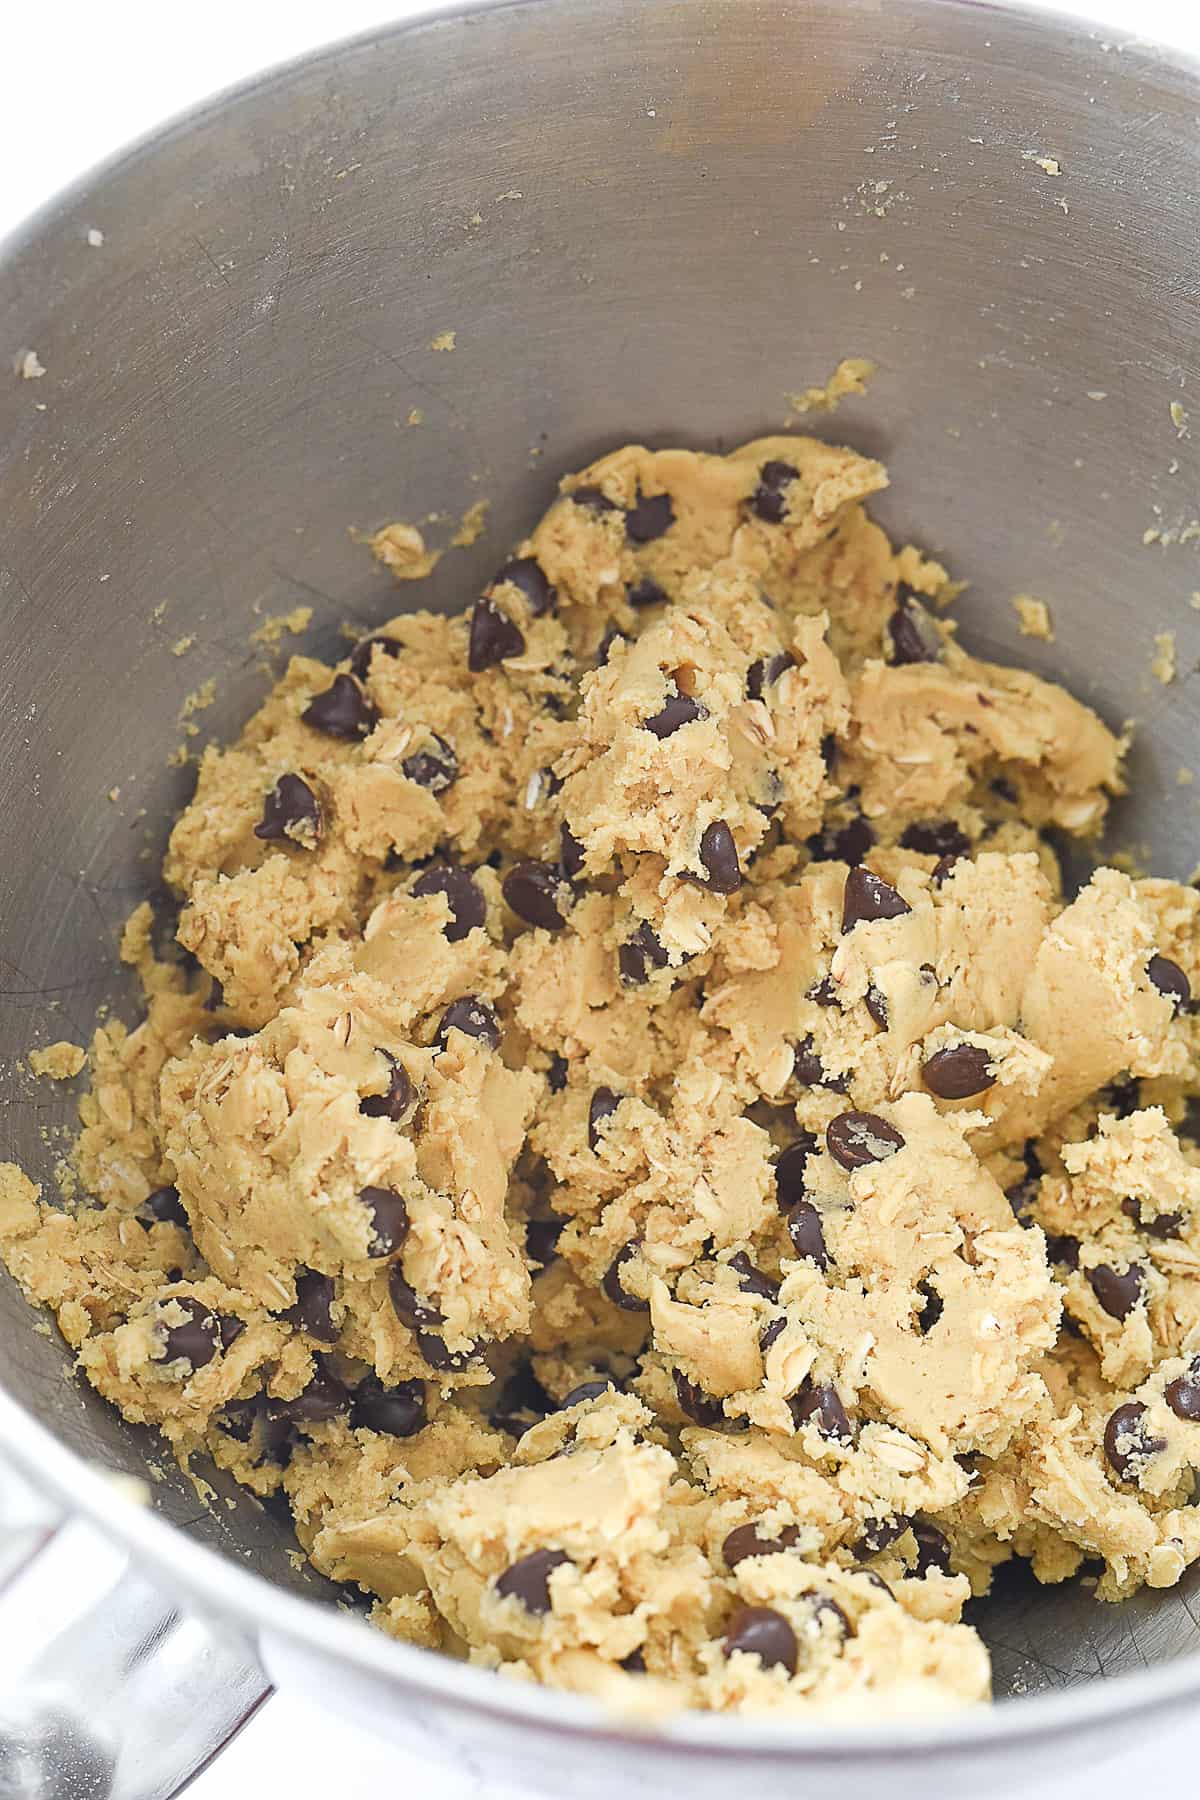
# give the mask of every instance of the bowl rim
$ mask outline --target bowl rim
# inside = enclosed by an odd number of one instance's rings
[[[272,1633],[365,1675],[382,1678],[423,1699],[565,1739],[587,1739],[724,1761],[739,1758],[881,1762],[921,1760],[940,1753],[1075,1737],[1094,1724],[1138,1713],[1139,1722],[1173,1711],[1185,1696],[1200,1692],[1200,1646],[1167,1662],[1094,1680],[1076,1687],[943,1712],[845,1724],[680,1710],[656,1720],[630,1718],[593,1699],[535,1684],[499,1680],[493,1672],[393,1638],[340,1610],[294,1593],[189,1536],[133,1493],[129,1482],[69,1448],[9,1392],[0,1375],[0,1449],[72,1514],[81,1515],[162,1577],[169,1588],[182,1588],[216,1613],[258,1634]],[[432,28],[452,29],[482,14],[532,9],[546,0],[429,0],[421,12],[329,42],[268,66],[169,117],[91,167],[0,236],[0,268],[31,250],[60,216],[178,137],[311,71]],[[1069,35],[1111,43],[1113,29],[1036,0],[915,0],[929,10],[1013,19],[1061,40]],[[1131,30],[1118,47],[1136,50],[1194,79],[1200,101],[1200,48],[1146,39]],[[838,0],[845,7],[873,0]]]

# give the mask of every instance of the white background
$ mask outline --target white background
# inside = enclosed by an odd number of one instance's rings
[[[0,63],[0,236],[77,174],[169,116],[260,68],[406,14],[436,10],[439,0],[391,0],[205,0],[195,9],[171,0],[40,0],[7,11]],[[507,1800],[512,1791],[446,1776],[420,1759],[389,1749],[332,1719],[315,1718],[310,1708],[278,1695],[268,1703],[218,1762],[189,1789],[189,1800],[240,1800],[240,1796],[280,1792],[293,1800],[380,1800],[380,1796],[412,1792],[423,1800]],[[1174,1783],[1186,1788],[1200,1755],[1200,1723],[1193,1732],[1138,1746],[1129,1757],[1048,1787],[1027,1782],[1022,1800],[1124,1800],[1129,1793],[1163,1792]],[[1092,18],[1119,37],[1138,35],[1200,47],[1200,0],[1058,0],[1057,10]]]

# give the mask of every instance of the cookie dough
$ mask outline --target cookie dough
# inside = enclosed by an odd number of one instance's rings
[[[75,1159],[83,1201],[58,1207],[13,1168],[0,1181],[0,1248],[31,1298],[51,1305],[86,1377],[130,1419],[155,1424],[186,1464],[210,1457],[259,1495],[285,1500],[315,1567],[370,1594],[383,1630],[509,1674],[644,1707],[875,1717],[984,1700],[989,1658],[961,1608],[1015,1554],[1052,1582],[1099,1558],[1103,1598],[1176,1581],[1200,1544],[1200,1157],[1187,1123],[1196,1076],[1200,893],[1103,868],[1074,896],[1062,891],[1056,836],[1094,837],[1121,782],[1122,742],[1058,685],[972,657],[937,607],[954,592],[943,569],[888,542],[863,505],[887,480],[879,463],[807,438],[780,436],[719,456],[624,447],[575,477],[463,616],[400,612],[333,668],[299,655],[231,749],[208,751],[166,857],[180,953],[156,956],[147,905],[128,922],[120,952],[142,975],[146,1018],[96,1031]],[[375,546],[402,578],[413,560],[392,529]]]

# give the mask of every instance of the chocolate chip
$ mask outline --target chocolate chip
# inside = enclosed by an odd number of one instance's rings
[[[550,864],[542,861],[529,860],[516,863],[503,878],[502,893],[511,910],[527,924],[553,932],[562,931],[566,922],[559,905],[561,883],[558,871]]]
[[[404,1277],[401,1266],[398,1262],[390,1269],[388,1281],[389,1295],[394,1312],[401,1323],[414,1332],[432,1329],[444,1324],[444,1316],[436,1304],[422,1302]]]
[[[678,1403],[683,1413],[697,1425],[707,1428],[714,1428],[726,1421],[722,1401],[713,1398],[697,1385],[690,1381],[678,1368],[673,1373],[674,1386]]]
[[[819,833],[808,838],[807,845],[814,862],[840,861],[853,865],[859,864],[875,842],[875,833],[870,824],[860,814],[842,826],[827,826]]]
[[[1121,1204],[1121,1211],[1133,1220],[1136,1226],[1149,1235],[1164,1241],[1180,1237],[1186,1216],[1181,1212],[1170,1212],[1158,1214],[1147,1214],[1144,1209],[1144,1203],[1135,1198],[1125,1198]]]
[[[609,1267],[601,1283],[603,1291],[608,1299],[623,1310],[631,1312],[650,1312],[650,1302],[628,1292],[620,1280],[622,1267],[639,1251],[639,1243],[633,1239],[621,1249]]]
[[[391,1053],[385,1050],[381,1052],[388,1065],[388,1085],[384,1093],[366,1095],[360,1100],[359,1111],[365,1116],[376,1118],[382,1117],[396,1123],[402,1122],[412,1102],[413,1096],[412,1082],[404,1065]]]
[[[795,1047],[793,1062],[793,1078],[801,1087],[821,1086],[838,1093],[846,1093],[849,1081],[848,1074],[831,1075],[827,1073],[821,1060],[814,1048],[814,1041],[810,1033]]]
[[[797,1643],[792,1627],[784,1616],[772,1608],[759,1606],[742,1606],[732,1615],[724,1640],[724,1652],[727,1658],[737,1652],[757,1657],[764,1668],[779,1666],[784,1668],[790,1676],[795,1674],[797,1663]]]
[[[615,1112],[623,1097],[606,1086],[601,1086],[593,1092],[589,1107],[587,1134],[589,1148],[594,1151],[598,1146],[600,1135],[598,1128],[601,1122]]]
[[[699,701],[675,688],[668,696],[661,710],[656,714],[643,721],[643,727],[661,741],[671,736],[684,726],[708,716],[705,708]]]
[[[618,949],[618,968],[621,982],[629,986],[643,985],[648,979],[650,968],[660,969],[668,965],[669,958],[667,952],[648,923],[642,922],[631,938]]]
[[[551,1054],[547,1071],[547,1082],[551,1092],[556,1093],[563,1091],[567,1083],[568,1063],[559,1053],[555,1052]]]
[[[613,501],[597,486],[585,484],[573,489],[568,496],[574,503],[589,510],[600,514],[621,510],[617,503]]]
[[[925,1084],[935,1096],[950,1100],[963,1099],[983,1092],[994,1084],[996,1076],[990,1065],[990,1052],[984,1048],[967,1043],[961,1043],[938,1050],[924,1061],[922,1071]]]
[[[760,1351],[764,1357],[786,1328],[788,1321],[786,1315],[781,1315],[768,1322],[759,1335],[759,1345]]]
[[[172,1185],[161,1187],[151,1192],[141,1204],[138,1210],[144,1222],[170,1223],[185,1229],[189,1228],[189,1219],[176,1187]]]
[[[750,665],[747,672],[746,686],[748,698],[762,701],[768,688],[776,683],[788,668],[795,666],[793,657],[785,651],[780,651],[767,658],[759,658]]]
[[[383,1386],[375,1376],[367,1376],[355,1389],[351,1399],[350,1423],[353,1428],[364,1428],[399,1438],[408,1438],[417,1434],[427,1423],[425,1384],[420,1379],[407,1380],[390,1387]]]
[[[948,855],[939,859],[932,872],[931,879],[934,885],[940,888],[952,872],[955,867],[962,858],[954,855]]]
[[[1194,1422],[1200,1421],[1200,1358],[1193,1358],[1186,1372],[1169,1382],[1164,1389],[1164,1398],[1172,1411],[1179,1418]]]
[[[188,1296],[172,1296],[169,1301],[172,1306],[181,1308],[188,1315],[185,1323],[164,1327],[164,1360],[169,1362],[181,1359],[189,1362],[193,1370],[206,1366],[216,1354],[221,1338],[218,1316],[197,1298]]]
[[[410,1222],[406,1203],[402,1196],[394,1190],[377,1186],[366,1186],[360,1192],[358,1198],[371,1216],[372,1233],[367,1255],[375,1260],[392,1254],[402,1246],[409,1232]]]
[[[1125,1118],[1140,1108],[1140,1083],[1128,1075],[1110,1083],[1104,1091],[1105,1097],[1111,1108],[1118,1118]]]
[[[427,1364],[437,1372],[460,1372],[479,1359],[481,1352],[480,1344],[472,1343],[460,1351],[451,1351],[442,1337],[434,1334],[418,1331],[416,1337],[418,1347]]]
[[[1015,1220],[1023,1226],[1028,1226],[1031,1222],[1027,1215],[1028,1211],[1037,1197],[1040,1182],[1036,1178],[1015,1184],[1004,1191]]]
[[[736,846],[731,830],[725,821],[717,820],[706,828],[700,840],[699,859],[706,872],[706,878],[703,883],[709,890],[724,895],[732,894],[740,888],[742,881]]]
[[[616,1384],[611,1377],[599,1377],[584,1382],[576,1386],[559,1402],[558,1410],[566,1410],[574,1405],[597,1398],[610,1391],[617,1391]]]
[[[437,750],[423,749],[402,759],[401,768],[405,777],[435,795],[445,792],[457,781],[460,772],[457,757],[451,745],[437,733],[430,732]]]
[[[619,1666],[628,1672],[635,1673],[646,1673],[646,1665],[643,1650],[639,1647],[621,1660]]]
[[[823,1622],[828,1620],[832,1626],[834,1635],[842,1644],[855,1635],[854,1628],[844,1610],[828,1595],[810,1592],[803,1597],[811,1608],[812,1622],[818,1635],[825,1635]]]
[[[889,1025],[889,1015],[886,997],[872,982],[868,987],[865,997],[865,1005],[871,1018],[881,1030],[886,1031]]]
[[[555,1403],[534,1374],[528,1361],[517,1366],[501,1388],[495,1405],[488,1415],[491,1424],[519,1438],[536,1423],[556,1410]]]
[[[551,1602],[548,1581],[551,1571],[572,1561],[562,1550],[544,1548],[533,1551],[512,1564],[496,1581],[495,1590],[503,1598],[516,1597],[528,1612],[536,1616],[544,1616],[551,1611]]]
[[[1175,961],[1156,953],[1147,964],[1147,975],[1158,992],[1172,1001],[1176,1013],[1186,1010],[1191,1002],[1191,989],[1188,977]]]
[[[524,652],[526,646],[523,634],[504,612],[485,596],[477,601],[472,611],[469,630],[468,667],[472,673],[482,672]]]
[[[1132,1401],[1121,1405],[1112,1413],[1105,1426],[1103,1445],[1106,1459],[1120,1479],[1137,1481],[1151,1458],[1166,1448],[1166,1440],[1154,1434],[1148,1424],[1148,1408],[1140,1402]]]
[[[827,772],[832,773],[838,761],[839,749],[837,737],[832,731],[822,737],[819,748],[821,757]]]
[[[455,1029],[467,1036],[481,1041],[493,1050],[498,1048],[501,1035],[499,1024],[493,1009],[476,996],[468,995],[452,1001],[443,1014],[437,1032],[435,1041],[439,1051],[446,1048],[450,1030]]]
[[[452,916],[443,928],[447,941],[460,942],[473,929],[483,926],[486,916],[486,905],[483,892],[466,868],[454,863],[435,863],[424,869],[410,890],[415,897],[428,897],[438,894],[444,895]]]
[[[334,1278],[315,1270],[302,1268],[296,1276],[297,1302],[283,1314],[284,1318],[296,1325],[310,1336],[324,1343],[335,1343],[340,1333],[333,1321],[331,1309],[335,1291]]]
[[[756,1524],[750,1523],[735,1528],[728,1533],[722,1544],[722,1555],[727,1567],[732,1570],[740,1563],[749,1559],[778,1554],[794,1547],[799,1539],[799,1531],[794,1527],[785,1527],[777,1538],[765,1538],[760,1536]]]
[[[815,1153],[817,1146],[815,1137],[811,1133],[805,1132],[783,1150],[776,1160],[774,1167],[777,1203],[781,1212],[790,1212],[805,1197],[805,1173],[807,1158]]]
[[[1048,1260],[1052,1263],[1074,1270],[1079,1267],[1080,1241],[1070,1234],[1058,1234],[1045,1233]]]
[[[826,976],[817,981],[808,991],[806,997],[816,1004],[826,1008],[839,1006],[840,1002],[837,989],[830,976]]]
[[[314,697],[301,715],[302,721],[327,736],[347,741],[360,740],[368,736],[378,723],[380,715],[355,679],[350,674],[338,673],[330,687]]]
[[[844,889],[841,928],[843,934],[850,932],[860,923],[897,918],[910,913],[912,909],[896,890],[865,866],[857,865],[848,872]]]
[[[894,664],[915,664],[939,661],[943,652],[943,640],[932,618],[910,588],[901,583],[897,590],[897,605],[888,622]]]
[[[816,1207],[809,1200],[801,1200],[788,1212],[786,1222],[789,1235],[797,1258],[812,1260],[820,1271],[828,1270],[830,1259],[824,1238],[822,1218]]]
[[[403,647],[401,640],[382,634],[367,637],[359,641],[349,659],[351,672],[362,682],[367,679],[375,650],[388,657],[395,658],[401,654]]]
[[[254,836],[265,841],[288,840],[310,848],[315,846],[321,835],[321,812],[313,789],[300,777],[292,772],[280,777],[265,799],[262,817],[254,829]]]
[[[962,856],[970,849],[970,840],[957,824],[951,820],[912,823],[906,828],[899,840],[901,847],[938,858]]]
[[[892,1517],[866,1520],[861,1535],[852,1548],[852,1554],[859,1560],[878,1554],[897,1540],[909,1526],[910,1520],[906,1515],[898,1514]]]
[[[344,1385],[327,1370],[320,1368],[303,1391],[292,1399],[276,1403],[277,1415],[297,1424],[311,1424],[325,1422],[346,1412],[350,1403],[350,1397]]]
[[[951,1574],[951,1555],[949,1543],[944,1534],[928,1520],[914,1519],[910,1527],[917,1546],[916,1576],[921,1579],[932,1569],[946,1575]]]
[[[644,578],[626,587],[626,598],[629,604],[636,609],[643,609],[654,605],[665,604],[668,600],[668,595],[657,582],[649,578]]]
[[[557,1258],[557,1243],[566,1222],[560,1218],[532,1219],[527,1222],[525,1234],[526,1251],[529,1259],[544,1268]]]
[[[639,489],[637,501],[625,514],[625,527],[628,537],[638,544],[645,544],[662,536],[675,523],[675,513],[670,496],[666,493],[650,496],[642,495]]]
[[[1119,1271],[1106,1264],[1095,1266],[1087,1271],[1087,1278],[1101,1307],[1110,1316],[1122,1322],[1132,1313],[1141,1298],[1145,1272],[1141,1265],[1135,1262],[1128,1265],[1125,1270]]]
[[[553,608],[557,597],[555,589],[534,557],[519,557],[507,561],[493,578],[492,587],[508,582],[515,586],[523,594],[535,616],[541,616]]]
[[[760,1296],[774,1302],[778,1300],[778,1285],[755,1266],[745,1252],[737,1252],[730,1260],[729,1266],[738,1273],[740,1291]]]
[[[560,865],[566,878],[570,881],[575,881],[582,875],[585,857],[584,848],[564,820],[560,828]]]
[[[627,634],[614,627],[609,627],[604,633],[599,642],[595,656],[595,667],[602,667],[607,663],[613,646],[619,642],[628,642],[632,641]]]
[[[849,1417],[838,1393],[832,1384],[806,1379],[802,1387],[790,1400],[789,1405],[797,1429],[811,1422],[822,1437],[845,1443],[852,1442],[853,1433]]]
[[[1018,800],[1018,792],[1013,782],[1006,777],[1001,776],[992,780],[989,785],[991,792],[1004,801],[1010,804],[1016,804]]]
[[[766,462],[760,468],[758,485],[750,497],[749,506],[756,516],[765,522],[782,523],[786,513],[786,497],[783,490],[798,477],[798,470],[787,462],[773,459]]]
[[[221,1348],[226,1351],[246,1329],[245,1321],[230,1315],[217,1315],[217,1322]]]
[[[872,1112],[848,1111],[836,1116],[827,1127],[826,1140],[828,1151],[843,1169],[852,1171],[886,1159],[905,1147],[905,1139],[893,1125]]]
[[[917,1284],[917,1291],[923,1300],[923,1305],[917,1319],[918,1328],[922,1334],[927,1334],[937,1323],[944,1311],[944,1299],[928,1281],[923,1281]]]

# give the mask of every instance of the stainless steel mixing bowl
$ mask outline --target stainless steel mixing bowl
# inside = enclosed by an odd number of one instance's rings
[[[956,609],[970,645],[1059,675],[1114,723],[1137,718],[1133,789],[1113,828],[1163,872],[1186,878],[1197,859],[1197,789],[1176,785],[1196,746],[1200,563],[1186,527],[1197,507],[1195,442],[1186,422],[1200,376],[1195,239],[1200,69],[1021,7],[938,0],[541,0],[440,15],[325,52],[219,99],[84,181],[9,242],[0,265],[0,348],[36,348],[47,374],[0,383],[0,1031],[5,1151],[47,1181],[74,1101],[30,1080],[21,1058],[33,1042],[86,1035],[100,1002],[132,1018],[136,999],[112,974],[119,923],[154,884],[159,847],[192,777],[169,753],[234,731],[264,689],[254,626],[301,603],[314,608],[310,644],[335,653],[342,620],[365,626],[396,609],[397,594],[347,530],[491,501],[484,538],[446,556],[420,602],[461,606],[552,494],[556,474],[629,437],[718,447],[783,424],[790,392],[821,381],[847,353],[879,362],[871,393],[817,426],[889,461],[895,485],[877,512],[973,581]],[[8,1283],[0,1287],[0,1442],[44,1484],[90,1513],[206,1613],[234,1621],[272,1668],[410,1743],[437,1744],[554,1792],[677,1791],[725,1796],[731,1780],[819,1795],[883,1772],[894,1800],[1097,1755],[1200,1699],[1199,1582],[1104,1609],[1079,1588],[1041,1590],[1015,1575],[981,1612],[1003,1702],[991,1714],[846,1731],[686,1717],[656,1734],[634,1733],[574,1702],[394,1644],[331,1608],[332,1590],[290,1565],[286,1530],[245,1496],[206,1512],[178,1474],[158,1484],[147,1516],[86,1465],[138,1473],[153,1446],[68,1376],[68,1359]],[[1052,603],[1057,642],[1020,641],[1008,601],[1024,590]],[[1179,677],[1163,688],[1148,673],[1154,632],[1176,632]],[[180,733],[185,698],[210,676],[217,688],[196,740]]]

